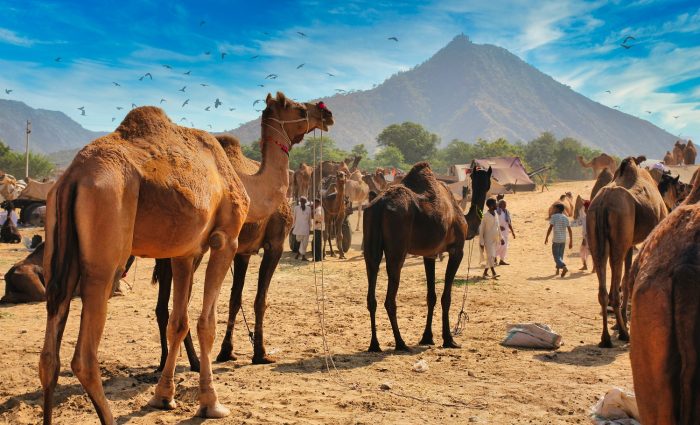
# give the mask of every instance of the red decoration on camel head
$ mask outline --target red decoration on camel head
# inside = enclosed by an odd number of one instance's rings
[[[322,102],[317,103],[317,107],[322,110],[326,109],[326,107],[325,103],[321,101]]]

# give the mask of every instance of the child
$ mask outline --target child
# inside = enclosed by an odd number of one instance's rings
[[[559,271],[561,268],[561,277],[563,277],[569,272],[563,259],[566,241],[566,232],[568,229],[569,239],[569,249],[572,249],[572,232],[568,218],[563,213],[565,208],[563,204],[554,204],[555,212],[550,218],[550,223],[545,240],[545,245],[548,243],[549,235],[554,231],[552,242],[552,252],[556,266],[556,275],[559,275]]]

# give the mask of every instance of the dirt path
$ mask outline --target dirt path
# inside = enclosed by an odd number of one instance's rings
[[[326,373],[314,293],[313,265],[296,262],[286,253],[271,285],[265,331],[267,350],[279,360],[277,364],[262,366],[250,365],[252,351],[239,313],[235,334],[236,361],[214,366],[216,385],[222,402],[233,411],[227,419],[212,423],[281,424],[473,423],[532,423],[543,424],[586,423],[588,410],[598,396],[613,386],[633,387],[627,349],[617,340],[615,349],[597,349],[601,329],[595,275],[576,272],[564,279],[553,277],[554,267],[548,246],[544,246],[546,208],[562,191],[589,194],[593,181],[552,185],[550,192],[507,196],[517,237],[510,245],[510,266],[499,267],[500,280],[470,285],[468,295],[469,322],[463,335],[456,338],[463,348],[455,350],[417,346],[425,323],[425,289],[422,259],[408,258],[398,298],[399,321],[403,336],[415,352],[405,355],[394,355],[391,330],[382,302],[386,288],[386,273],[381,270],[378,287],[378,325],[383,354],[367,354],[370,335],[364,263],[359,252],[360,233],[356,233],[348,260],[329,259],[324,265],[327,334],[339,374]],[[106,391],[118,423],[142,424],[201,423],[193,416],[197,407],[197,374],[189,372],[184,352],[178,363],[177,410],[164,412],[145,407],[159,375],[153,373],[160,354],[154,310],[157,292],[149,283],[153,261],[139,259],[127,280],[134,287],[128,294],[111,300],[100,356]],[[35,424],[41,419],[41,394],[37,368],[45,323],[44,305],[0,306],[0,423]],[[77,335],[81,301],[73,300],[61,352],[62,370],[56,395],[55,422],[60,424],[99,423],[91,403],[70,370],[69,365]],[[517,350],[500,346],[506,324],[531,321],[547,323],[564,336],[565,345],[555,353],[544,350]],[[252,258],[243,306],[250,321],[260,257]],[[219,300],[217,351],[225,328],[230,277]],[[4,244],[0,249],[0,272],[27,254]],[[191,323],[195,323],[201,304],[203,273],[200,267],[190,311]],[[574,250],[566,252],[571,270],[579,269],[580,228],[574,228]],[[455,288],[450,320],[455,323],[464,287]],[[412,371],[414,362],[425,359],[430,369],[423,374]],[[433,323],[438,344],[441,311],[438,303]],[[464,279],[467,273],[466,255],[457,277]],[[444,275],[445,261],[438,264],[437,276]],[[379,389],[382,383],[391,385],[391,392]],[[472,265],[479,263],[476,248]]]

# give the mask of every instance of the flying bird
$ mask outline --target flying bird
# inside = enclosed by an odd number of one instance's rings
[[[604,91],[609,94],[611,94],[611,91],[609,90]]]
[[[335,77],[335,75],[331,73],[326,72],[327,75],[331,77]]]
[[[681,116],[673,116],[674,119],[677,119]]]
[[[297,69],[301,69],[300,68],[304,67],[305,63],[303,63],[299,65],[295,68]]]
[[[222,102],[218,99],[220,98],[216,98],[215,101],[215,105],[214,103],[215,108],[218,108],[221,104],[222,106]]]
[[[187,86],[183,86],[183,88],[182,88],[178,91],[185,92],[185,90]]]
[[[211,130],[213,128],[211,124],[208,124],[208,126]]]
[[[621,44],[621,48],[622,47],[626,49],[629,49],[634,46],[631,45]]]
[[[113,117],[111,118],[111,122],[113,122],[117,119],[114,117]]]
[[[63,59],[60,57],[56,57],[55,60],[55,62],[59,62]]]
[[[235,108],[229,108],[229,111],[233,111],[237,109]]]
[[[5,93],[9,95],[11,93],[15,90],[11,89],[5,89]]]
[[[182,105],[182,107],[186,106],[189,102],[190,99],[188,99],[184,101]]]
[[[626,41],[632,40],[636,40],[636,38],[632,36],[628,36],[623,40],[622,44],[626,44],[628,42]]]
[[[212,53],[209,51],[207,51],[203,53],[206,55],[210,55]]]
[[[122,86],[120,84],[116,82],[112,82],[113,85],[118,86]]]
[[[208,84],[202,83],[200,83],[200,86],[204,87],[208,87]]]
[[[339,93],[344,92],[346,92],[346,90],[342,89],[335,89],[335,91]]]
[[[254,106],[258,103],[262,102],[262,100],[258,99],[254,101],[253,106]]]
[[[255,59],[259,58],[259,55],[255,55],[251,57],[249,58],[251,59]]]
[[[645,111],[647,114],[651,114],[653,112],[651,111],[647,111],[649,110]]]
[[[208,106],[203,109],[206,111],[210,111],[210,106]]]
[[[614,105],[613,108],[618,109],[620,109],[620,106],[618,105]]]
[[[187,120],[187,118],[186,117],[182,117],[180,120],[180,122],[183,122]]]
[[[138,106],[136,104],[132,103],[131,106],[132,109],[136,108]]]
[[[264,78],[267,79],[277,79],[278,77],[278,75],[276,74],[269,74]]]
[[[169,65],[165,64],[162,65],[164,68],[171,69],[173,68]]]
[[[187,76],[191,75],[191,71],[189,70],[185,72],[184,71],[183,75],[189,75]]]
[[[79,107],[77,109],[82,111],[83,110],[86,108],[83,106]]]
[[[258,84],[259,87],[265,87],[264,84]]]
[[[149,77],[151,81],[153,79],[151,74],[152,73],[148,72],[147,73],[140,77],[139,80],[142,81],[145,77]]]
[[[397,42],[399,41],[397,37],[393,36],[395,37],[389,37],[388,40],[391,40]]]
[[[206,24],[206,21],[202,20],[201,22],[200,20],[199,26],[204,26],[202,25]]]
[[[165,102],[166,102],[168,101],[164,98],[161,98],[159,103],[161,104]]]
[[[227,54],[226,52],[221,52],[221,60],[223,61],[225,57]]]
[[[117,110],[121,110],[124,108],[120,106],[117,106],[116,108]]]
[[[302,37],[306,37],[308,36],[304,33],[299,31],[297,31],[298,32],[296,33]]]

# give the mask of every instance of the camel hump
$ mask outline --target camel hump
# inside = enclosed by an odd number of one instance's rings
[[[154,106],[144,106],[133,109],[129,112],[116,130],[126,140],[137,138],[142,138],[167,134],[171,131],[173,124],[162,109]]]
[[[235,148],[240,149],[240,140],[233,135],[229,134],[221,134],[215,136],[216,138],[224,149],[231,147]]]
[[[420,162],[415,164],[412,168],[406,175],[401,182],[402,185],[417,193],[433,192],[434,194],[438,192],[438,181],[435,177],[428,163],[426,162]]]

